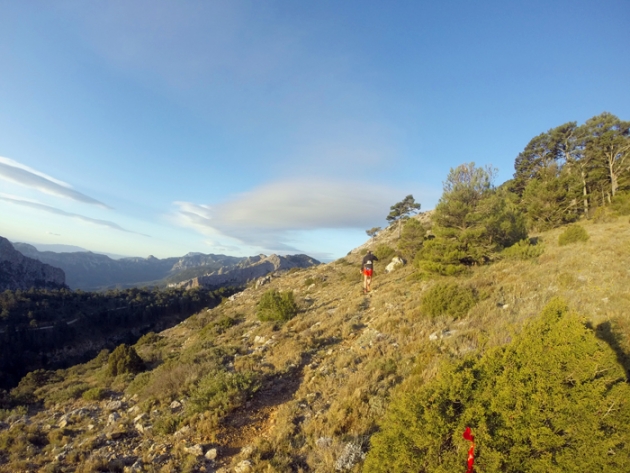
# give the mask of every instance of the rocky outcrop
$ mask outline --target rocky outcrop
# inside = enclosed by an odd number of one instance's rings
[[[187,281],[177,284],[177,287],[189,288],[200,287],[211,288],[229,286],[242,286],[251,281],[256,280],[276,271],[288,270],[294,268],[305,268],[320,264],[320,262],[306,255],[295,255],[279,256],[274,254],[270,256],[261,255],[248,258],[233,268],[222,268],[205,276],[197,277]]]
[[[161,286],[168,284],[176,286],[183,281],[189,286],[194,279],[216,274],[226,274],[236,270],[241,270],[260,263],[267,256],[241,257],[196,253],[189,253],[185,256],[161,259],[150,256],[146,258],[132,257],[115,260],[105,255],[86,251],[58,253],[50,251],[38,251],[34,246],[24,243],[14,243],[13,246],[24,255],[63,269],[66,275],[66,283],[73,289],[81,289],[87,291],[148,285]],[[300,258],[305,255],[298,255],[297,263],[290,263],[295,257],[282,257],[289,259],[279,264],[285,269],[303,264]],[[249,276],[245,272],[246,280],[256,277],[255,274],[265,275],[269,272],[258,269]],[[237,280],[244,279],[239,276]]]
[[[14,248],[12,244],[6,238],[0,237],[0,291],[9,290],[27,290],[34,287],[36,288],[57,289],[66,287],[65,282],[65,274],[63,270],[25,256]]]

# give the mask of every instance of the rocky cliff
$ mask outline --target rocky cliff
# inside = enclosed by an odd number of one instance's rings
[[[227,286],[242,286],[252,281],[277,271],[288,270],[294,268],[305,268],[320,264],[320,262],[306,255],[295,255],[279,256],[274,254],[269,256],[261,255],[247,258],[232,268],[222,268],[209,274],[191,279],[175,285],[182,288],[204,287],[209,288]]]
[[[6,238],[0,237],[0,291],[9,290],[27,290],[33,287],[39,288],[56,289],[65,287],[65,275],[64,270],[25,256],[14,248],[13,246]]]
[[[162,286],[171,283],[178,283],[222,269],[226,271],[247,263],[249,258],[210,254],[190,253],[184,256],[161,259],[150,256],[148,258],[132,257],[115,260],[105,255],[87,251],[58,253],[50,251],[39,251],[32,245],[24,243],[14,243],[14,247],[26,256],[36,259],[44,263],[61,268],[65,271],[68,286],[73,289],[80,289],[89,291],[113,288],[121,288],[148,285]]]

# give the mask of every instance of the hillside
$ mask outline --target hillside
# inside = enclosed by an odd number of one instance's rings
[[[26,290],[32,287],[50,289],[56,289],[65,288],[65,275],[63,270],[41,262],[36,259],[26,257],[14,248],[13,246],[7,239],[0,236],[0,291],[11,290]]]
[[[107,352],[88,363],[62,371],[28,375],[11,396],[30,405],[2,411],[0,430],[0,471],[129,471],[305,472],[360,471],[371,438],[388,414],[391,399],[439,378],[444,361],[478,357],[518,338],[525,323],[536,318],[550,301],[559,296],[582,315],[603,349],[611,351],[627,372],[630,368],[630,296],[626,289],[630,264],[630,226],[625,216],[600,223],[582,222],[590,237],[586,242],[560,246],[557,241],[564,227],[534,235],[544,252],[527,260],[505,258],[485,266],[473,266],[457,277],[420,278],[416,267],[409,265],[387,275],[384,270],[388,260],[378,261],[371,295],[362,295],[359,271],[361,248],[332,263],[286,273],[261,287],[250,287],[212,310],[204,310],[161,334],[145,336],[134,346],[148,370],[139,374],[108,375]],[[460,318],[447,315],[429,316],[422,303],[434,287],[450,281],[473,290],[477,302]],[[292,291],[300,312],[286,323],[258,321],[257,304],[267,290]],[[376,249],[386,241],[393,245],[392,227],[364,245]],[[614,403],[603,415],[615,414]],[[467,450],[461,449],[462,466]]]

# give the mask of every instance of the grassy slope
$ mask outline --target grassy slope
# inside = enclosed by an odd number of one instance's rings
[[[422,372],[427,379],[435,373],[440,359],[484,350],[507,341],[554,296],[561,296],[596,326],[610,322],[625,353],[629,353],[630,329],[628,279],[630,264],[630,226],[625,218],[606,223],[584,223],[590,235],[589,242],[561,247],[557,244],[560,228],[540,235],[546,251],[534,261],[504,261],[476,269],[457,279],[474,287],[485,297],[460,321],[447,317],[428,318],[419,310],[423,295],[435,282],[414,279],[412,266],[388,275],[384,273],[385,262],[378,262],[371,296],[362,296],[359,269],[360,254],[356,251],[337,262],[288,274],[259,289],[250,289],[215,309],[200,313],[162,334],[161,341],[136,347],[143,358],[159,368],[129,386],[130,377],[105,378],[103,366],[95,362],[68,370],[63,382],[46,386],[37,391],[50,408],[31,417],[31,421],[47,432],[54,416],[80,407],[105,405],[80,399],[63,400],[72,385],[106,386],[113,393],[124,393],[127,406],[136,405],[154,425],[171,414],[168,406],[173,399],[188,399],[196,381],[219,365],[235,373],[256,374],[261,381],[260,388],[248,399],[233,399],[223,418],[193,414],[176,417],[177,429],[188,424],[192,429],[176,439],[163,430],[126,439],[129,445],[114,445],[114,449],[136,448],[135,454],[149,462],[152,444],[165,445],[172,455],[163,472],[201,463],[183,450],[186,445],[220,446],[220,465],[235,464],[247,457],[252,461],[254,471],[335,471],[335,463],[350,442],[364,447],[385,411],[391,391],[412,372]],[[299,316],[277,329],[256,319],[255,304],[267,289],[293,290],[301,309]],[[93,441],[97,435],[78,420],[66,444],[77,450],[80,442]],[[53,442],[31,454],[35,464],[45,465],[53,455]],[[94,451],[60,460],[61,465],[96,463]],[[238,323],[222,330],[227,316]],[[241,455],[236,452],[253,445],[253,451]],[[17,471],[5,463],[0,471]],[[160,471],[155,462],[147,471]],[[112,429],[102,420],[102,430]]]

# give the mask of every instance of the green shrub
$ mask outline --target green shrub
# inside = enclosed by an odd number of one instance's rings
[[[315,284],[315,279],[311,277],[308,277],[304,282],[304,286],[308,287],[313,284]]]
[[[105,389],[97,387],[89,389],[82,393],[82,397],[84,400],[93,401],[97,401],[102,400],[105,396],[107,392]]]
[[[148,333],[144,335],[140,338],[136,344],[140,346],[140,345],[155,344],[164,338],[154,332],[148,332]]]
[[[120,344],[110,355],[108,361],[108,374],[111,376],[117,376],[121,374],[128,373],[134,374],[142,372],[145,368],[144,362],[139,356],[134,348],[125,344]]]
[[[159,417],[153,424],[153,431],[160,435],[172,435],[178,430],[182,420],[181,416],[175,416],[171,414],[167,414]]]
[[[558,241],[559,245],[562,246],[578,242],[585,242],[589,240],[589,236],[585,229],[581,225],[577,224],[569,225],[562,234],[560,234]]]
[[[533,244],[530,238],[526,238],[505,249],[501,252],[501,256],[506,259],[522,260],[533,259],[544,253],[544,247],[540,244]]]
[[[262,321],[287,321],[294,317],[297,313],[298,309],[294,299],[292,291],[282,292],[272,289],[265,292],[262,296],[257,306],[257,316]]]
[[[453,276],[465,271],[466,267],[462,262],[465,259],[466,255],[457,241],[440,238],[435,238],[425,242],[421,250],[417,252],[413,264],[423,272],[448,276]]]
[[[600,206],[595,209],[592,213],[592,220],[597,223],[608,223],[614,221],[616,217],[613,213],[612,209],[604,206]]]
[[[257,376],[253,373],[234,373],[223,371],[216,371],[204,377],[200,380],[192,391],[188,408],[192,412],[198,413],[208,411],[212,411],[221,415],[225,414],[241,404],[248,398],[251,393],[256,391],[260,385]]]
[[[35,391],[46,384],[58,382],[62,380],[61,376],[57,372],[40,369],[28,373],[21,379],[17,387],[11,390],[11,397],[15,399],[18,403],[30,403],[36,401]]]
[[[380,261],[385,261],[389,259],[395,255],[395,250],[387,245],[385,244],[381,244],[375,249],[374,254]]]
[[[612,209],[616,215],[623,216],[630,215],[630,192],[618,192],[615,196],[612,201]]]
[[[461,437],[465,427],[470,425],[477,445],[475,470],[486,472],[613,472],[630,471],[630,385],[613,349],[586,327],[581,317],[569,311],[562,301],[554,300],[507,346],[491,350],[480,358],[470,356],[455,364],[444,364],[433,380],[424,385],[420,377],[410,378],[394,398],[378,432],[371,439],[371,447],[363,467],[365,473],[405,473],[413,471],[436,473],[463,471],[469,443]]]
[[[472,288],[453,282],[440,282],[431,288],[423,298],[421,304],[421,308],[424,313],[431,316],[448,315],[458,318],[465,316],[470,308],[474,306],[477,301],[476,295]]]
[[[398,249],[407,260],[412,260],[423,245],[426,230],[422,223],[418,220],[410,217],[404,224],[400,238],[398,242]]]

